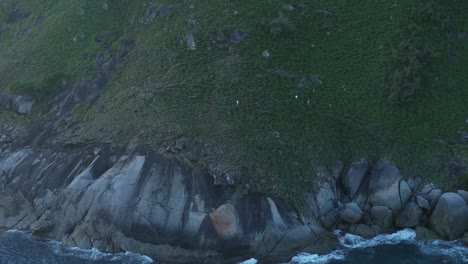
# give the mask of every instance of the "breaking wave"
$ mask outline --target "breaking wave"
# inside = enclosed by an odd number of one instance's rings
[[[416,240],[416,234],[414,230],[410,229],[404,229],[392,234],[382,234],[370,239],[366,239],[356,235],[348,234],[340,236],[340,231],[333,232],[339,237],[340,247],[329,254],[321,255],[305,253],[301,253],[291,259],[290,264],[356,264],[391,263],[413,263],[436,264],[444,263],[449,264],[459,264],[468,263],[468,248],[457,241],[443,241],[439,240],[429,241],[420,241]],[[258,263],[254,258],[240,263],[243,264],[253,264]]]
[[[88,250],[82,249],[75,247],[69,248],[64,246],[59,242],[37,238],[30,234],[22,231],[15,230],[11,230],[0,234],[0,264],[7,264],[45,263],[50,264],[82,264],[80,263],[92,264],[96,263],[103,264],[147,264],[154,263],[151,258],[130,252],[114,254],[101,252],[95,248]]]

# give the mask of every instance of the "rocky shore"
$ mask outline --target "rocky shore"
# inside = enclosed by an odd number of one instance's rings
[[[384,159],[372,164],[365,160],[354,162],[345,168],[340,164],[331,173],[324,171],[318,173],[316,181],[305,196],[305,207],[296,211],[283,201],[265,194],[249,192],[239,186],[222,183],[209,173],[209,169],[180,161],[163,153],[156,153],[141,147],[115,153],[105,146],[66,148],[56,151],[24,147],[15,149],[10,146],[0,149],[0,228],[25,230],[39,236],[58,240],[69,246],[98,249],[107,252],[133,251],[150,256],[159,263],[233,263],[251,256],[265,263],[286,261],[299,252],[326,253],[338,246],[338,239],[331,231],[338,229],[367,238],[404,228],[415,228],[418,239],[455,239],[468,240],[468,192],[445,192],[431,184],[423,184],[419,178],[404,179],[395,165]]]

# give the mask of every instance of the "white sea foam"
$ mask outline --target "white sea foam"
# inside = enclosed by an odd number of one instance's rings
[[[345,253],[340,250],[336,250],[331,253],[326,255],[319,255],[315,254],[301,253],[294,257],[292,259],[290,263],[293,264],[308,264],[312,263],[317,264],[322,264],[327,263],[332,260],[341,260],[345,259]]]
[[[89,249],[89,250],[76,247],[67,247],[63,246],[60,242],[51,240],[46,240],[39,238],[34,237],[32,234],[19,230],[14,229],[4,232],[9,233],[18,234],[25,238],[43,241],[48,244],[54,253],[54,254],[67,257],[67,256],[76,257],[83,259],[91,260],[95,261],[104,260],[108,260],[113,261],[123,259],[134,259],[138,261],[138,263],[145,264],[150,264],[155,262],[149,257],[130,252],[120,253],[104,253],[95,248]]]
[[[150,257],[130,252],[120,253],[114,254],[116,253],[104,253],[95,248],[89,249],[83,249],[76,247],[64,247],[60,242],[54,241],[49,241],[49,245],[50,244],[55,254],[62,256],[70,256],[77,257],[83,259],[96,260],[94,261],[103,260],[109,260],[113,261],[121,259],[125,257],[139,260],[141,264],[149,264],[154,262]]]
[[[243,261],[237,264],[256,264],[259,262],[254,258],[250,258],[250,259]]]
[[[415,231],[410,229],[404,229],[392,234],[382,234],[370,239],[366,239],[359,236],[350,234],[346,234],[339,238],[340,243],[343,247],[352,249],[357,248],[364,248],[373,247],[381,245],[393,245],[398,244],[402,242],[415,241],[416,237]]]
[[[414,231],[410,229],[405,229],[392,234],[385,234],[379,235],[371,239],[366,239],[356,235],[348,234],[343,235],[339,239],[341,245],[343,249],[341,250],[336,250],[326,255],[319,255],[315,254],[301,253],[294,257],[292,259],[290,263],[293,264],[324,264],[329,262],[333,260],[344,260],[348,251],[359,248],[364,248],[373,247],[381,245],[391,245],[398,244],[402,242],[415,242],[416,235]],[[342,232],[340,230],[336,230],[332,233],[339,236]]]

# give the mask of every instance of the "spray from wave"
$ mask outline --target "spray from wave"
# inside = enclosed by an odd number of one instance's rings
[[[457,264],[468,263],[468,248],[456,241],[443,241],[439,240],[431,241],[420,241],[416,240],[416,234],[414,230],[410,229],[404,229],[392,234],[382,234],[370,239],[366,239],[356,235],[348,234],[339,237],[340,248],[326,255],[321,255],[305,253],[301,253],[294,257],[289,264],[316,264],[355,263],[379,263],[383,260],[387,263],[400,263],[407,261],[406,263],[444,263]],[[257,263],[255,259],[250,259],[239,264],[253,264]],[[337,231],[333,233],[339,236],[341,232]],[[369,262],[363,262],[365,258]]]
[[[147,264],[154,263],[152,259],[148,257],[130,252],[114,254],[101,252],[94,248],[89,250],[81,249],[76,247],[70,248],[64,246],[59,242],[37,238],[30,234],[19,230],[10,230],[0,234],[0,263],[16,264],[25,263],[46,263],[51,264],[74,263],[87,263],[91,264],[95,263],[118,264]]]

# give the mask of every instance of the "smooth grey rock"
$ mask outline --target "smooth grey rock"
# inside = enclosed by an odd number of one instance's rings
[[[383,160],[379,160],[372,169],[369,182],[369,200],[372,205],[379,205],[386,206],[396,213],[398,213],[411,197],[411,190],[406,181],[401,178],[398,168],[390,162]]]
[[[421,226],[417,226],[415,229],[416,235],[416,239],[419,240],[427,241],[428,240],[435,240],[440,239],[440,236],[439,236],[433,231],[425,227]]]
[[[263,254],[267,256],[263,261],[272,261],[276,262],[278,256],[282,256],[289,258],[288,254],[300,247],[307,244],[311,244],[307,248],[300,251],[307,252],[311,252],[315,253],[320,251],[325,252],[336,247],[339,244],[336,236],[332,236],[323,228],[316,226],[302,226],[291,230],[282,237],[273,238],[279,242],[276,247],[273,243],[273,254],[277,258],[272,258],[268,256],[271,249],[264,249],[262,245],[260,246],[260,250],[265,252]],[[268,237],[262,241],[269,241]]]
[[[325,228],[330,229],[336,224],[339,212],[339,208],[337,208],[337,197],[335,191],[334,181],[330,177],[328,179],[322,182],[317,181],[314,184],[312,193],[306,193],[306,207],[303,213],[306,219],[305,222],[319,223]]]
[[[103,2],[102,7],[104,10],[108,10],[109,8],[109,7],[108,3],[104,3]]]
[[[339,216],[342,220],[348,223],[354,224],[358,223],[361,219],[363,213],[361,209],[356,203],[352,202],[353,203],[349,203],[345,204],[343,210],[340,211]]]
[[[363,224],[357,224],[359,225],[354,225],[350,227],[349,232],[355,235],[362,236],[360,237],[367,238],[371,238],[376,236],[377,234],[376,230],[375,230],[368,226]]]
[[[458,190],[457,193],[464,199],[467,204],[468,204],[468,192],[463,190]]]
[[[369,166],[367,160],[363,160],[358,162],[353,163],[348,171],[343,178],[342,182],[351,199],[354,199],[358,191],[360,186],[361,186],[368,169]]]
[[[443,194],[443,191],[440,189],[434,189],[432,190],[426,194],[427,199],[430,201],[431,208],[434,208],[436,205],[439,199]]]
[[[26,114],[30,112],[35,102],[35,99],[29,96],[22,96],[18,98],[17,97],[18,109],[18,113],[22,114]]]
[[[328,182],[324,182],[326,183],[320,183],[320,187],[318,187],[318,189],[315,193],[317,204],[319,211],[319,215],[323,216],[327,214],[331,211],[336,208],[335,204],[336,202],[336,198],[332,184]]]
[[[417,176],[418,177],[412,177],[408,179],[408,184],[412,191],[415,192],[419,191],[420,186],[422,181],[421,177]]]
[[[187,44],[188,48],[188,49],[192,50],[196,50],[196,46],[193,35],[192,34],[188,34],[185,36],[185,40]]]
[[[395,226],[399,228],[406,228],[418,226],[421,222],[422,220],[423,212],[421,208],[415,203],[413,202],[408,202],[400,212],[398,216],[395,221]]]
[[[386,230],[392,226],[393,224],[393,214],[392,210],[385,206],[380,206],[376,205],[371,208],[371,222],[379,226],[384,230]]]
[[[292,209],[280,200],[267,197],[261,194],[244,194],[239,197],[233,188],[214,185],[212,178],[204,168],[193,168],[175,159],[170,159],[158,154],[144,156],[136,154],[141,150],[137,147],[127,149],[132,155],[110,154],[106,148],[91,147],[90,149],[60,153],[23,149],[16,152],[0,154],[0,229],[23,229],[38,235],[61,241],[65,246],[78,246],[84,248],[96,248],[107,252],[132,251],[147,255],[162,262],[179,263],[233,263],[237,262],[219,250],[219,246],[229,245],[232,249],[255,249],[245,253],[252,257],[267,259],[289,257],[297,252],[297,248],[302,248],[309,252],[325,252],[334,248],[337,244],[336,238],[327,238],[327,232],[311,217],[305,225],[298,220]],[[319,203],[314,202],[318,212],[332,220],[337,213],[335,197],[330,205],[327,201],[328,192],[334,192],[333,183],[325,183],[319,192]],[[188,249],[177,248],[181,243],[186,244]]]
[[[389,207],[392,211],[397,212],[407,203],[411,196],[411,191],[405,180],[398,181],[400,182],[395,182],[387,189],[382,189],[371,194],[370,201],[372,205],[380,205]]]
[[[445,193],[440,197],[434,210],[430,218],[430,222],[431,228],[444,238],[453,240],[458,238],[464,233],[468,231],[468,205],[459,194],[453,193]]]
[[[428,201],[424,198],[420,196],[417,196],[417,202],[418,206],[422,208],[423,209],[430,210],[431,208],[431,207]]]
[[[2,96],[0,101],[0,105],[7,110],[16,112],[20,114],[27,114],[31,112],[32,108],[36,101],[32,96],[28,95],[22,95],[9,94]]]
[[[431,183],[424,185],[421,191],[422,192],[420,193],[427,194],[433,190],[436,189],[435,185]]]
[[[373,167],[370,175],[369,190],[372,194],[379,191],[388,189],[401,179],[400,173],[397,167],[392,163],[386,160],[379,160]]]
[[[262,56],[266,58],[270,57],[270,53],[266,50],[264,52],[263,50]]]

